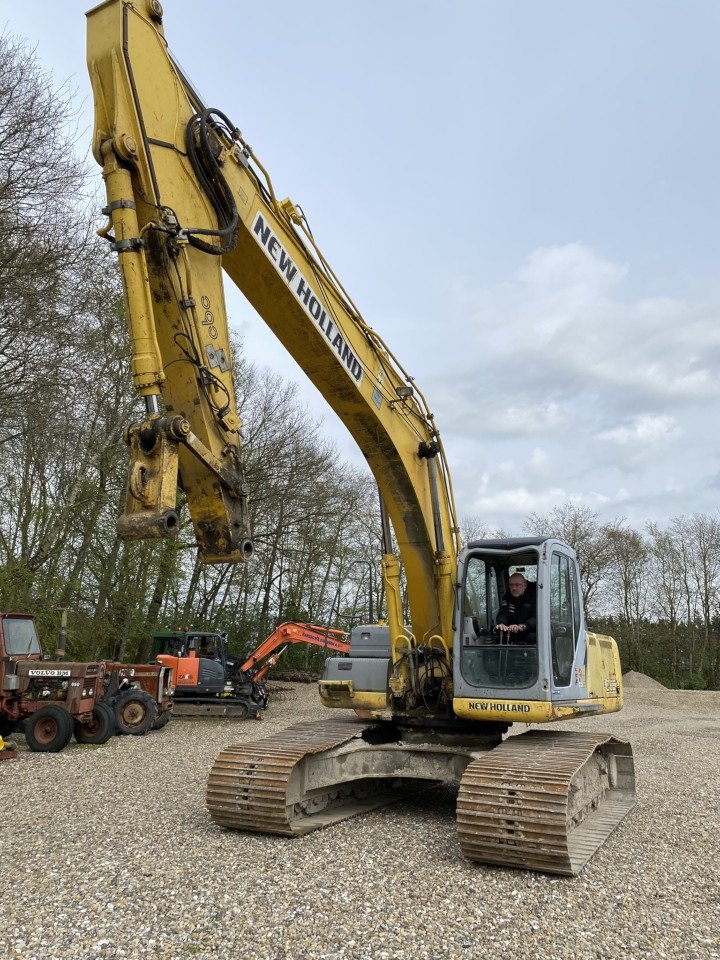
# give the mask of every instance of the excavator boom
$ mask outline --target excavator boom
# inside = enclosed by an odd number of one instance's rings
[[[300,643],[321,647],[329,652],[348,654],[350,649],[349,637],[347,633],[336,629],[295,622],[288,622],[281,625],[246,657],[240,668],[243,672],[254,671],[255,678],[259,679],[266,675],[269,669],[277,662],[277,658],[270,663],[273,654],[280,648],[284,651],[288,645]]]
[[[126,510],[118,528],[124,536],[174,535],[177,529],[175,482],[185,490],[202,559],[215,562],[248,559],[252,554],[243,469],[221,271],[225,270],[339,415],[359,445],[375,477],[392,524],[406,574],[412,629],[417,638],[450,637],[453,599],[452,578],[459,545],[452,493],[441,440],[424,398],[378,334],[367,325],[317,247],[301,210],[289,200],[278,201],[270,178],[236,126],[219,110],[206,108],[167,52],[159,4],[109,0],[88,13],[88,62],[95,99],[94,155],[102,166],[107,188],[109,226],[123,275],[133,347],[133,380],[146,402],[147,418],[129,430],[131,467]],[[388,614],[394,636],[405,635],[400,598],[399,571],[387,546],[384,566],[389,595]]]

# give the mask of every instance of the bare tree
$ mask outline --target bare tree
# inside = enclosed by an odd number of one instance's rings
[[[503,531],[496,527],[489,527],[480,517],[473,515],[467,515],[460,518],[460,535],[462,544],[466,544],[474,540],[501,538],[505,535]]]
[[[649,601],[649,582],[648,573],[650,554],[648,545],[640,533],[619,525],[606,532],[611,561],[607,574],[607,593],[611,611],[619,623],[625,645],[631,665],[641,670],[646,667],[645,624]]]
[[[600,586],[613,560],[609,534],[619,526],[618,520],[608,524],[602,524],[597,513],[586,506],[573,501],[568,501],[545,514],[531,514],[522,527],[529,534],[553,536],[567,543],[577,552],[579,562],[584,605],[586,610],[599,609],[601,594]]]
[[[658,631],[661,626],[666,627],[670,658],[670,670],[673,686],[677,685],[682,665],[681,640],[681,627],[684,590],[682,571],[681,554],[672,533],[661,529],[658,524],[650,522],[647,526],[651,564],[651,578],[652,586],[651,595],[652,611]]]
[[[73,268],[87,244],[89,231],[88,218],[79,200],[87,183],[85,165],[76,157],[69,125],[73,117],[72,95],[67,86],[58,89],[41,69],[27,42],[6,34],[0,36],[0,410],[3,414],[0,440],[14,435],[23,426],[12,418],[14,413],[22,410],[35,386],[55,379],[61,371],[73,338],[73,316],[77,302],[77,278]]]

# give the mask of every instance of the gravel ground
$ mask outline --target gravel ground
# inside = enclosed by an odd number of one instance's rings
[[[454,791],[442,786],[416,798],[295,840],[230,833],[213,825],[204,806],[205,777],[216,754],[229,743],[268,734],[296,721],[332,715],[317,703],[314,686],[293,685],[282,701],[275,700],[263,723],[174,719],[166,728],[143,738],[115,738],[103,747],[73,745],[58,755],[31,754],[23,748],[19,760],[0,763],[0,779],[4,804],[0,955],[15,960],[91,960],[106,958],[313,960],[440,960],[444,958],[551,960],[580,957],[616,960],[623,958],[720,958],[720,694],[638,689],[630,691],[622,714],[564,725],[611,732],[634,741],[640,803],[577,879],[569,879],[469,864],[459,855],[454,826]]]

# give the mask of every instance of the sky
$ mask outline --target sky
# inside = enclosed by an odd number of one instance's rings
[[[572,500],[608,519],[623,518],[633,527],[683,514],[716,511],[720,491],[720,154],[720,6],[713,0],[413,0],[276,1],[267,5],[219,1],[165,0],[164,26],[172,52],[207,104],[223,110],[241,130],[271,176],[278,196],[290,196],[306,213],[320,248],[371,326],[378,331],[427,397],[446,447],[460,516],[518,534],[526,517]],[[29,39],[42,66],[76,89],[84,139],[91,142],[92,104],[85,66],[85,20],[89,2],[37,0],[0,11],[0,27]],[[365,465],[344,427],[240,294],[226,284],[231,326],[242,335],[248,357],[297,383],[300,396],[350,464]]]

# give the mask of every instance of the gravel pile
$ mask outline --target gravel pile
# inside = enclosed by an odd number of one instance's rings
[[[468,864],[460,857],[455,837],[453,789],[444,787],[294,841],[224,831],[212,824],[203,804],[207,773],[216,754],[230,742],[257,738],[300,720],[332,715],[316,701],[315,688],[284,684],[284,700],[272,706],[263,723],[174,719],[166,728],[143,738],[115,738],[103,747],[74,745],[57,756],[22,752],[18,760],[0,763],[0,783],[4,805],[0,956],[14,960],[95,960],[99,958],[310,960],[463,960],[676,958],[680,960],[720,959],[720,693],[690,701],[663,690],[628,691],[626,709],[617,715],[565,725],[630,737],[635,748],[640,803],[576,880]]]
[[[631,670],[623,674],[623,683],[626,688],[636,687],[643,688],[668,689],[658,681],[640,672]]]

